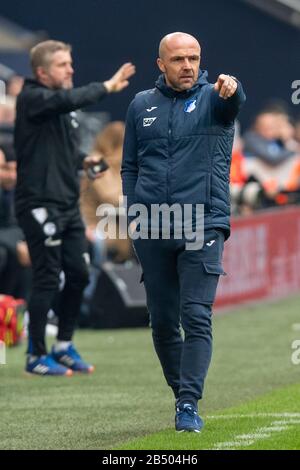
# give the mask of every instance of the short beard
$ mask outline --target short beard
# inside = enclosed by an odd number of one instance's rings
[[[63,83],[61,87],[61,88],[66,89],[72,89],[73,87],[73,82],[71,79],[71,81],[67,83]]]
[[[184,91],[189,90],[194,86],[195,82],[195,80],[192,85],[187,87],[173,82],[171,82],[168,78],[169,86],[176,91],[180,92]],[[166,82],[167,84],[167,80],[166,78]]]

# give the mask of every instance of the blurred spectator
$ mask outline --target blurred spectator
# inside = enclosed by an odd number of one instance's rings
[[[4,103],[0,103],[0,124],[3,125],[9,125],[13,126],[15,119],[15,99],[12,97],[8,96],[7,95]]]
[[[116,232],[116,238],[99,238],[99,232],[96,228],[100,219],[96,215],[96,211],[99,205],[105,203],[111,204],[115,207],[119,207],[119,198],[122,197],[122,186],[120,172],[122,157],[122,152],[125,128],[124,123],[116,121],[109,124],[97,136],[95,142],[93,152],[104,157],[109,167],[105,172],[101,179],[91,180],[86,176],[83,176],[81,181],[80,204],[82,217],[86,225],[86,236],[90,244],[91,264],[89,285],[85,289],[83,296],[83,301],[81,307],[81,314],[79,322],[80,326],[85,326],[89,323],[90,306],[90,302],[96,287],[101,270],[102,263],[108,258],[113,261],[118,263],[123,262],[131,257],[131,245],[128,239],[122,240],[118,238],[119,220],[113,228]],[[115,220],[109,220],[112,225]]]
[[[236,120],[235,125],[235,133],[232,152],[232,156],[230,177],[230,181],[232,185],[243,186],[247,179],[245,168],[245,158],[243,152],[243,142],[240,133],[240,127],[238,122]]]
[[[295,134],[294,136],[298,146],[297,149],[297,150],[300,155],[300,118],[298,118],[295,123]]]
[[[245,157],[243,153],[243,144],[240,133],[240,127],[238,122],[236,120],[235,125],[235,132],[233,145],[232,152],[231,167],[230,172],[230,186],[231,206],[231,210],[233,215],[237,215],[244,212],[245,205],[242,199],[243,192],[245,185],[247,181],[247,175],[245,169]]]
[[[8,81],[7,85],[6,90],[8,96],[16,98],[18,96],[22,89],[24,82],[24,78],[20,76],[16,75],[13,75]]]
[[[91,181],[87,177],[83,177],[81,184],[81,211],[87,227],[87,234],[90,240],[97,243],[95,232],[99,219],[96,215],[97,208],[100,204],[107,203],[117,207],[119,206],[119,198],[122,197],[122,186],[120,172],[122,157],[122,151],[125,128],[123,122],[116,121],[108,124],[102,132],[97,137],[95,143],[94,151],[99,154],[103,155],[109,167],[105,172],[102,178],[97,180]],[[122,262],[128,259],[131,255],[131,246],[128,240],[117,239],[104,239],[105,247],[109,258],[116,262]],[[118,223],[115,230],[118,236]]]
[[[22,88],[24,82],[23,78],[17,75],[12,75],[8,80],[6,84],[6,94],[4,102],[0,106],[0,125],[8,125],[13,126],[14,124],[16,112],[16,99]]]
[[[230,178],[230,180],[231,211],[233,215],[246,215],[267,205],[266,197],[260,183],[248,177],[246,165],[246,159],[243,152],[243,141],[240,134],[240,127],[238,122],[236,120],[235,127],[235,135],[233,144]]]
[[[6,82],[6,94],[5,99],[0,102],[0,146],[4,152],[7,161],[15,160],[15,155],[13,141],[14,124],[16,115],[16,96],[20,93],[21,87],[24,81],[22,77],[12,74],[11,74]]]
[[[276,116],[277,120],[278,132],[278,138],[283,144],[286,149],[294,153],[298,153],[299,149],[298,144],[295,137],[295,127],[292,123],[289,114],[280,114],[279,112]]]
[[[290,202],[297,202],[300,188],[299,159],[299,148],[295,136],[295,130],[285,109],[280,106],[273,105],[259,113],[255,120],[253,128],[244,135],[244,153],[247,158],[245,167],[247,176],[260,183],[268,199],[273,200],[273,204],[284,204]]]
[[[290,138],[290,132],[291,130],[288,124],[288,116],[267,111],[263,111],[257,115],[254,124],[253,129],[245,133],[244,138],[244,152],[247,157],[255,157],[260,159],[266,163],[272,165],[277,165],[288,159],[295,152],[286,147],[286,143]]]
[[[7,161],[4,153],[0,148],[0,291],[1,293],[27,299],[30,287],[31,280],[30,259],[26,242],[24,240],[24,236],[22,230],[17,226],[17,222],[14,213],[14,189],[16,182],[16,161]]]

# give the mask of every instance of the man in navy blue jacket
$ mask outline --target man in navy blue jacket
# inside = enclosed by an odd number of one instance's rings
[[[155,349],[159,358],[167,382],[174,392],[176,403],[175,427],[177,431],[200,431],[204,424],[198,413],[198,400],[202,398],[204,382],[211,358],[212,345],[211,316],[219,276],[224,273],[222,266],[223,241],[230,236],[229,176],[234,127],[234,121],[245,98],[241,85],[235,77],[221,74],[214,85],[207,82],[207,73],[200,70],[200,45],[193,36],[183,33],[172,33],[162,39],[159,49],[158,67],[162,73],[155,84],[155,88],[138,93],[128,108],[122,169],[123,191],[127,199],[129,222],[134,220],[133,203],[142,206],[143,217],[135,218],[134,246],[142,267]],[[180,238],[175,234],[179,221],[185,226],[184,208],[191,209],[189,222],[194,234],[202,233],[201,245],[191,248],[184,233]],[[167,212],[165,208],[174,209],[174,220],[170,218],[169,228],[170,236],[166,236],[162,222],[154,222],[153,208],[163,207],[162,218]],[[184,341],[181,336],[180,324],[184,331]],[[140,236],[135,235],[142,224]]]

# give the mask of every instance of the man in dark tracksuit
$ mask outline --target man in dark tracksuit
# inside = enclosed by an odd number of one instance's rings
[[[29,249],[33,271],[33,288],[28,307],[30,318],[28,356],[26,367],[27,372],[42,375],[71,375],[72,371],[83,372],[93,372],[93,367],[82,360],[71,341],[79,311],[83,290],[88,281],[87,251],[86,247],[85,230],[80,216],[78,204],[79,192],[78,170],[82,165],[86,169],[99,161],[99,157],[94,156],[86,157],[80,154],[78,147],[78,124],[75,110],[97,102],[108,93],[120,91],[128,85],[128,78],[135,72],[132,64],[124,64],[111,79],[103,83],[96,82],[80,88],[73,88],[72,76],[73,72],[70,46],[57,41],[46,41],[34,47],[31,52],[31,62],[35,79],[27,79],[17,101],[17,114],[15,130],[15,146],[17,158],[17,182],[15,202],[18,221],[24,232]],[[45,330],[48,312],[58,291],[60,274],[63,270],[65,277],[65,285],[63,289],[57,342],[54,346],[51,354],[47,355],[45,340]]]
[[[158,66],[163,73],[156,83],[156,88],[138,93],[128,108],[122,169],[123,189],[128,208],[134,204],[143,204],[149,211],[154,204],[191,205],[193,210],[193,226],[196,230],[195,208],[198,204],[204,206],[204,240],[202,249],[187,249],[186,238],[135,238],[134,247],[142,266],[155,348],[168,384],[172,387],[176,400],[176,430],[199,432],[204,424],[198,415],[197,404],[202,395],[204,382],[210,362],[212,346],[211,313],[219,277],[223,273],[222,262],[223,245],[230,233],[229,171],[234,130],[234,120],[245,98],[241,84],[233,77],[221,74],[214,85],[208,83],[206,72],[200,71],[200,45],[196,39],[184,33],[173,33],[163,38],[160,44]],[[184,342],[180,332],[180,322],[184,332]],[[148,221],[149,228],[153,219]]]

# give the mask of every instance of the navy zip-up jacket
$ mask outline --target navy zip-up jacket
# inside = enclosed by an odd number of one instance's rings
[[[227,239],[230,233],[230,212],[229,179],[231,155],[234,133],[234,121],[246,97],[239,82],[235,94],[226,100],[222,99],[207,80],[207,72],[200,71],[198,80],[190,90],[178,92],[167,86],[163,74],[158,78],[154,89],[143,91],[137,94],[128,108],[122,167],[123,192],[127,199],[128,208],[135,203],[143,204],[150,210],[151,204],[192,204],[193,208],[198,204],[203,204],[205,213],[205,229],[214,228],[223,229]]]

